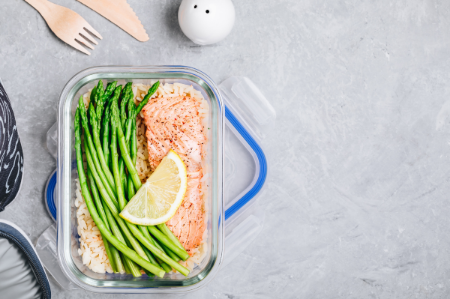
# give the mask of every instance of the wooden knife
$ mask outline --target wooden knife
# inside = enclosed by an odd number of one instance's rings
[[[87,6],[98,13],[103,16],[138,40],[142,42],[148,41],[149,37],[139,19],[133,10],[129,5],[126,0],[77,0]]]

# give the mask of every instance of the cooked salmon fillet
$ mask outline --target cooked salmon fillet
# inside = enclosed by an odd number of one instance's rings
[[[202,122],[201,107],[201,100],[191,97],[166,97],[151,99],[143,109],[150,166],[153,172],[171,148],[183,159],[187,169],[187,189],[184,200],[177,212],[166,224],[180,241],[188,253],[192,256],[194,251],[201,243],[205,227],[202,193],[202,182],[203,172],[201,162],[204,155],[204,144],[206,140],[205,129]]]

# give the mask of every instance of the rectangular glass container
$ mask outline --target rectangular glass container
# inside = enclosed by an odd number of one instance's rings
[[[183,293],[197,289],[209,282],[218,271],[223,257],[223,225],[224,221],[223,196],[223,146],[224,124],[224,110],[221,97],[215,84],[207,75],[193,68],[182,66],[109,66],[89,68],[75,75],[65,86],[60,97],[58,112],[58,150],[57,173],[57,226],[57,244],[58,260],[64,274],[75,284],[89,291],[105,293]],[[150,81],[159,80],[163,83],[181,83],[191,85],[202,93],[209,105],[209,122],[207,155],[205,159],[204,176],[208,178],[208,191],[205,197],[207,228],[207,254],[202,263],[196,266],[186,278],[179,273],[171,274],[166,274],[164,278],[148,278],[146,274],[138,278],[124,274],[101,274],[95,273],[83,265],[81,257],[78,253],[79,243],[77,229],[76,209],[74,205],[75,197],[75,180],[78,176],[75,163],[76,158],[74,148],[74,130],[73,119],[80,95],[84,94],[97,83],[99,79],[109,82],[117,80],[121,83],[132,81],[136,83],[143,83],[150,84]]]

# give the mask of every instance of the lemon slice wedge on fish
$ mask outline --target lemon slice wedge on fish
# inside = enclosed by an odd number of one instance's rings
[[[143,184],[136,194],[129,202],[120,214],[121,217],[129,222],[140,225],[156,225],[166,222],[173,217],[183,200],[187,186],[187,173],[185,164],[179,156],[171,149],[163,159],[156,169],[151,175],[145,184]]]

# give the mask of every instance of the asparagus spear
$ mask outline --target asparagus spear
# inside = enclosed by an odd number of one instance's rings
[[[125,136],[127,144],[129,144],[130,138],[131,138],[132,126],[132,120],[128,119],[125,122],[125,129],[126,127]]]
[[[101,80],[100,79],[97,87],[97,91],[99,91],[100,86],[102,91],[101,94],[98,98],[96,104],[96,112],[99,122],[101,121],[105,105],[106,103],[107,106],[109,97],[112,95],[115,90],[116,85],[117,81],[108,84],[105,91],[103,91],[103,84]],[[100,128],[97,129],[100,130]]]
[[[99,197],[98,192],[96,189],[95,183],[91,173],[90,172],[89,168],[88,167],[87,172],[87,173],[89,181],[89,186],[98,210],[100,211],[100,216],[101,216],[103,220],[103,222],[106,217],[106,215],[104,218],[101,212],[103,209],[98,207],[101,206],[101,202]],[[102,236],[102,237],[106,253],[108,258],[110,262],[111,267],[113,271],[113,272],[117,273],[116,262],[112,254],[110,249],[110,245],[103,235]],[[103,213],[104,215],[104,210]]]
[[[157,224],[158,229],[162,232],[179,248],[184,250],[184,249],[183,245],[179,242],[179,240],[172,232],[167,226],[165,223],[163,223],[158,225]]]
[[[85,148],[88,150],[85,150],[87,163],[91,171],[94,178],[96,184],[101,196],[113,214],[118,212],[118,204],[117,200],[112,198],[106,190],[103,183],[99,177],[99,176],[94,166],[94,163],[92,157],[88,148]]]
[[[129,228],[132,233],[142,244],[143,245],[153,253],[155,257],[157,257],[161,260],[168,264],[170,266],[174,268],[186,277],[189,273],[189,270],[172,259],[163,251],[158,248],[148,239],[147,239],[137,227],[136,225],[127,222]]]
[[[103,102],[104,88],[102,80],[99,80],[98,84],[96,87],[96,92],[94,96],[94,102],[91,101],[91,103],[95,104],[97,108],[99,111],[103,105]],[[99,119],[101,118],[101,114],[97,111],[96,113]]]
[[[127,176],[126,176],[124,163],[122,157],[119,157],[119,171],[120,179],[121,181],[125,199],[126,197],[126,195],[125,190],[127,190]]]
[[[152,85],[147,94],[141,102],[136,109],[135,114],[135,116],[137,116],[145,105],[147,104],[150,98],[157,90],[160,84],[160,81],[157,81],[156,83]]]
[[[169,249],[163,245],[162,245],[159,243],[150,235],[146,226],[139,226],[139,227],[141,231],[147,239],[148,239],[157,247],[161,250],[165,252],[170,258],[177,262],[181,259],[174,253]],[[166,264],[168,269],[167,270],[169,271],[166,271],[166,269],[162,263],[160,261],[159,265],[160,264],[166,272],[170,272],[171,268]]]
[[[115,100],[111,103],[112,116],[111,123],[112,128],[111,141],[111,148],[112,162],[114,178],[116,183],[117,188],[119,208],[123,210],[126,200],[124,196],[124,193],[122,181],[122,176],[120,175],[119,160],[119,155],[117,151],[117,135],[118,127],[120,127],[120,123],[118,121],[118,114],[117,116],[118,104],[117,99],[113,99]]]
[[[111,197],[115,199],[114,191],[109,184],[108,180],[106,177],[100,164],[90,132],[86,111],[82,97],[79,98],[79,104],[78,108],[80,112],[81,121],[85,132],[85,137],[87,140],[89,150],[92,154],[93,162],[95,166],[91,167],[92,172],[95,169],[98,176],[102,182],[106,190]],[[94,177],[95,179],[95,174]]]
[[[137,156],[137,148],[136,125],[136,118],[135,111],[136,107],[133,100],[129,100],[128,110],[127,131],[127,138],[128,136],[128,129],[130,126],[130,135],[127,141],[130,147],[130,153],[133,164],[136,168]],[[127,180],[128,190],[128,197],[129,201],[135,194],[135,191],[131,176],[128,176]]]
[[[131,98],[128,102],[128,119],[134,121],[134,124],[135,123],[137,115],[139,114],[142,109],[148,102],[151,96],[155,93],[159,86],[160,82],[158,80],[156,83],[152,85],[147,94],[141,102],[136,108],[136,106],[133,100],[134,96],[135,95],[131,94]],[[127,122],[125,128],[123,125],[123,130],[124,130],[126,134],[126,140],[128,143],[133,123]],[[124,123],[124,115],[122,114],[121,122]]]
[[[144,251],[146,254],[150,262],[154,264],[159,266],[161,264],[159,264],[151,253],[147,248],[143,247]],[[144,227],[140,227],[140,228],[142,232],[146,231],[146,228]]]
[[[159,250],[164,251],[164,250],[158,242],[149,234],[148,229],[146,229],[147,231],[148,232],[144,233],[144,230],[141,229],[146,238],[150,240],[151,243],[159,249]],[[172,269],[169,265],[158,258],[156,256],[156,259],[164,270],[165,270],[165,272],[169,273]]]
[[[86,204],[91,216],[99,230],[113,246],[139,265],[160,277],[163,277],[164,271],[143,259],[134,251],[121,242],[114,236],[108,230],[98,214],[87,186],[86,175],[85,175],[82,157],[81,140],[81,136],[80,117],[81,109],[77,109],[77,112],[75,116],[75,146],[77,161],[77,166],[82,194],[85,200]]]
[[[110,212],[119,225],[126,237],[126,240],[129,240],[133,247],[140,256],[146,260],[148,258],[142,248],[133,235],[127,227],[127,224],[129,227],[130,224],[119,217],[118,212],[117,206],[113,202],[105,190],[101,194],[105,203],[109,207],[106,210],[107,213]],[[86,156],[89,167],[92,167],[93,163],[89,150],[86,150]],[[117,237],[122,236],[116,234],[121,231],[119,231],[118,227],[113,226],[111,219],[108,219],[113,228],[116,232],[113,234]],[[100,180],[97,180],[97,185],[100,190],[104,190],[103,186]],[[130,271],[133,272],[132,266],[128,265]],[[94,179],[96,175],[95,169],[93,172]],[[115,139],[113,135],[113,141]],[[113,154],[114,157],[114,151]]]
[[[125,238],[130,244],[138,255],[142,257],[144,259],[148,261],[148,257],[147,256],[143,250],[140,244],[133,235],[128,227],[128,223],[118,216],[114,216],[115,219],[119,225],[120,228],[123,233]],[[154,265],[158,267],[157,263]]]
[[[139,244],[130,232],[127,227],[123,219],[118,216],[118,211],[117,206],[110,198],[107,193],[103,192],[102,196],[105,202],[115,219],[119,224],[121,228],[127,239],[124,240],[130,240],[133,246],[136,250],[139,255],[145,259],[147,259],[147,257],[142,249]],[[93,164],[91,155],[89,151],[90,150],[86,150],[86,156],[89,168],[90,166],[91,168]],[[133,274],[133,275],[137,275],[139,269],[137,267],[133,267],[128,261],[128,267]],[[118,229],[117,227],[114,235],[119,238],[121,235],[117,235]],[[103,186],[97,182],[97,187],[98,185],[100,191]],[[93,169],[93,176],[95,177],[96,173]],[[109,221],[111,223],[110,218]]]
[[[128,199],[131,200],[131,198],[135,195],[135,191],[134,186],[132,180],[130,176],[128,176],[127,179],[127,191]]]
[[[184,248],[182,249],[173,244],[169,238],[155,227],[153,226],[148,226],[148,229],[153,236],[164,245],[172,251],[184,261],[188,259],[190,255],[186,252]]]
[[[159,266],[158,262],[156,261],[149,250],[144,247],[143,248],[143,249],[149,260],[152,264]],[[144,269],[143,269],[145,272],[149,277],[153,277],[154,276],[153,274],[149,272]]]
[[[125,137],[122,130],[122,126],[120,124],[118,105],[113,102],[112,105],[112,117],[111,124],[112,122],[113,131],[116,131],[117,133],[119,145],[122,157],[127,167],[128,172],[132,179],[136,190],[140,188],[142,184],[135,168],[133,164],[129,154],[129,150],[126,143]]]
[[[114,92],[116,87],[117,81],[116,81],[109,83],[107,86],[102,99],[104,103],[108,104],[109,102],[110,97],[112,96]]]
[[[97,86],[95,86],[92,90],[90,96],[90,102],[94,102],[95,104],[95,98],[97,91]]]
[[[94,140],[94,145],[95,145],[98,158],[99,159],[102,170],[106,177],[110,186],[114,189],[115,188],[115,184],[113,176],[111,172],[105,159],[100,139],[99,133],[100,123],[98,122],[98,118],[96,114],[95,109],[92,103],[90,103],[89,107],[89,111],[92,129]]]
[[[130,140],[133,127],[133,121],[137,120],[136,119],[135,112],[136,107],[133,99],[130,99],[128,102],[128,118],[126,119],[125,126],[125,133],[126,141],[128,144]]]
[[[125,128],[125,122],[127,118],[126,115],[126,108],[129,101],[132,100],[133,97],[132,92],[132,82],[128,82],[124,88],[124,90],[120,105],[120,118],[121,124],[123,131]]]
[[[175,261],[177,262],[181,260],[181,258],[179,257],[172,251],[166,246],[164,244],[160,244],[163,249],[169,257],[170,257]]]
[[[102,147],[105,160],[105,161],[109,167],[110,161],[109,138],[110,132],[110,122],[111,116],[110,109],[110,105],[108,105],[105,110],[105,115],[103,119],[103,125],[102,123],[103,130],[102,143]]]
[[[108,207],[107,206],[105,210],[109,222],[111,226],[113,234],[117,237],[118,240],[124,244],[127,244],[127,246],[130,247],[127,243],[125,238],[123,237],[122,233],[116,223],[115,220]],[[139,267],[131,260],[125,256],[123,258],[124,264],[124,268],[127,273],[131,273],[134,277],[138,277],[142,276],[140,274]]]
[[[116,264],[117,272],[123,274],[125,271],[125,266],[126,264],[125,259],[129,259],[126,257],[121,257],[121,255],[117,249],[113,246],[110,246],[110,250]],[[106,205],[102,199],[101,204],[102,206],[106,217],[104,221],[105,225],[109,231],[110,230],[116,237],[118,237],[117,232],[113,229],[113,225],[111,224],[109,219],[108,214],[112,214],[111,213],[109,209]],[[121,236],[121,234],[118,235]]]
[[[103,199],[114,217],[119,224],[127,238],[131,243],[135,249],[137,249],[139,255],[146,259],[147,257],[139,244],[127,228],[127,225],[123,219],[119,217],[118,203],[113,201],[112,199],[106,191],[100,179],[95,179],[97,186]],[[98,175],[93,165],[92,156],[89,151],[86,151],[86,158],[88,165],[92,170],[93,178],[98,178]],[[114,158],[117,154],[117,149],[115,146],[111,146],[112,156],[114,165]],[[113,145],[116,144],[116,137],[113,129],[113,133],[111,137],[111,142]],[[118,194],[123,194],[120,188],[121,184],[118,184]]]
[[[128,267],[127,263],[125,263],[124,266],[125,271],[127,274],[131,274],[131,273]],[[126,259],[126,257],[122,257],[125,259]]]
[[[148,93],[141,102],[137,108],[131,98],[128,104],[128,110],[129,114],[126,129],[125,143],[119,140],[122,152],[122,148],[129,144],[130,137],[132,140],[132,144],[130,145],[130,149],[131,157],[134,167],[131,168],[130,161],[127,163],[126,152],[125,153],[124,161],[128,164],[126,165],[129,172],[128,181],[128,190],[130,200],[133,194],[136,192],[131,190],[133,189],[130,185],[131,181],[133,181],[135,189],[139,189],[141,184],[138,176],[135,170],[136,162],[136,153],[137,149],[136,138],[136,118],[141,110],[147,103],[152,95],[155,93],[159,86],[160,82],[158,81],[151,86]],[[119,133],[118,133],[120,138],[120,131]]]

